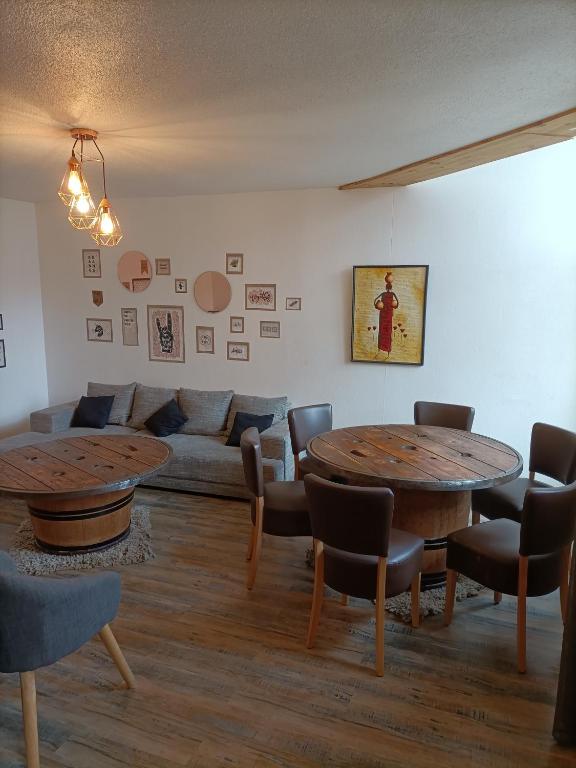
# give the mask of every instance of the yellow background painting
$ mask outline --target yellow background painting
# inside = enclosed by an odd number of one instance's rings
[[[427,278],[428,266],[360,266],[354,268],[354,289],[352,347],[352,361],[358,361],[419,365],[423,364]],[[378,299],[378,308],[374,305]]]

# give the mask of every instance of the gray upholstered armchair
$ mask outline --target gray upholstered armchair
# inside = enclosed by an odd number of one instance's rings
[[[28,768],[39,768],[39,756],[36,705],[35,670],[53,663],[76,650],[98,633],[129,688],[134,687],[134,677],[109,627],[117,612],[120,599],[120,577],[115,572],[61,579],[34,577],[20,574],[9,556],[0,550],[0,673],[20,673],[21,689],[27,762]]]

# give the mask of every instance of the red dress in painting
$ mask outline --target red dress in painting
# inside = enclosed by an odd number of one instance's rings
[[[390,273],[387,273],[385,280],[386,284],[386,291],[379,295],[375,300],[374,305],[379,311],[379,320],[378,349],[390,354],[392,347],[393,313],[399,304],[396,294],[391,290],[392,286],[390,278]]]

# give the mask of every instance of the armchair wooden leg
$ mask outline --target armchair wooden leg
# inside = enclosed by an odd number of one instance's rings
[[[571,545],[565,547],[562,553],[561,578],[560,587],[560,598],[561,612],[563,623],[566,624],[568,613],[569,583],[569,576],[571,560]]]
[[[384,655],[385,613],[386,583],[387,558],[379,557],[378,561],[377,580],[376,607],[376,674],[383,677],[384,671]]]
[[[502,593],[500,592],[494,591],[493,599],[495,604],[500,604],[500,603],[502,599]]]
[[[324,592],[324,559],[323,542],[314,540],[315,561],[313,598],[310,617],[306,644],[308,648],[312,648],[314,644],[322,607]]]
[[[40,768],[39,748],[38,737],[35,675],[34,671],[20,672],[20,680],[25,742],[26,754],[27,768]]]
[[[480,514],[478,511],[472,510],[472,524],[475,525],[480,523]]]
[[[420,623],[420,601],[421,579],[421,573],[419,572],[414,578],[411,584],[411,621],[412,627],[419,627]]]
[[[247,589],[251,590],[254,584],[260,557],[262,541],[262,536],[264,501],[262,497],[255,498],[255,521],[253,533],[253,539],[247,577]]]
[[[348,604],[348,595],[344,594],[341,594],[340,600],[340,604],[344,606],[347,606]]]
[[[528,566],[528,558],[520,555],[519,562],[518,592],[517,605],[517,653],[518,673],[526,673],[526,610],[527,588]]]
[[[446,576],[446,594],[445,599],[444,622],[444,626],[449,626],[452,619],[458,573],[451,569],[447,569]]]
[[[136,687],[135,678],[115,638],[109,625],[105,625],[100,632],[99,636],[116,665],[128,688],[132,689]]]

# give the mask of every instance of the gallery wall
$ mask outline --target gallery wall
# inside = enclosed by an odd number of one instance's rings
[[[5,366],[0,368],[0,438],[28,429],[28,415],[31,410],[45,407],[48,399],[42,309],[35,212],[33,204],[0,198],[0,313],[1,317],[0,342],[4,340]],[[3,354],[0,349],[0,367],[3,362]]]
[[[287,393],[295,404],[332,401],[337,425],[412,420],[412,401],[420,398],[470,404],[476,406],[476,430],[504,439],[526,453],[531,423],[538,419],[576,428],[576,358],[572,336],[576,328],[576,260],[573,224],[573,172],[576,143],[566,143],[405,189],[340,192],[332,189],[114,201],[114,169],[111,161],[109,188],[126,236],[116,249],[101,248],[102,279],[83,279],[82,249],[94,245],[88,236],[69,227],[60,201],[37,205],[49,392],[51,404],[84,394],[87,380],[225,389],[265,395]],[[412,367],[350,362],[352,266],[370,264],[430,264],[424,366]],[[186,363],[149,362],[145,307],[149,305],[184,305]],[[244,275],[231,275],[232,300],[226,312],[207,315],[196,306],[191,292],[194,280],[203,270],[225,270],[225,252],[244,253]],[[117,260],[127,250],[140,250],[151,259],[170,258],[171,276],[155,276],[146,292],[131,295],[116,278]],[[275,313],[244,310],[244,283],[276,283],[279,307]],[[122,346],[120,307],[138,308],[140,346]],[[112,318],[114,343],[87,342],[87,317]],[[215,355],[195,353],[195,325],[215,326]],[[250,362],[227,361],[226,340],[247,340],[250,344]],[[259,339],[259,320],[272,318],[281,322],[281,339]],[[228,332],[230,315],[245,317],[246,333],[235,337]],[[302,312],[284,310],[285,297],[302,297]],[[174,278],[188,279],[188,294],[175,294]],[[92,289],[103,290],[103,305],[93,306]]]

